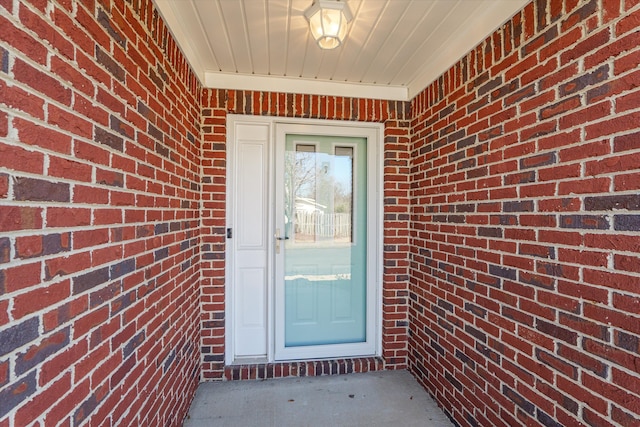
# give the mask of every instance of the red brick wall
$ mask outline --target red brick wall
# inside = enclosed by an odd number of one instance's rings
[[[203,97],[202,131],[203,135],[202,160],[203,171],[202,212],[202,325],[203,379],[218,379],[224,376],[224,301],[225,231],[226,113],[376,122],[385,124],[384,161],[384,236],[383,321],[382,329],[384,366],[388,369],[405,369],[407,359],[407,324],[409,224],[409,104],[404,102],[265,92],[205,90]],[[377,370],[377,363],[358,363],[354,366]],[[254,367],[257,378],[259,368],[267,374],[269,367]],[[288,371],[292,375],[300,375],[297,366]],[[306,375],[314,375],[318,369],[305,369]],[[348,366],[342,362],[335,362],[341,366]],[[226,376],[234,377],[230,370]],[[341,367],[332,371],[339,372]]]
[[[0,426],[24,426],[36,420],[42,425],[180,425],[199,381],[199,282],[200,100],[201,88],[149,0],[121,1],[1,1],[0,11]]]
[[[412,101],[412,210],[410,287],[410,368],[460,426],[578,426],[640,425],[640,60],[640,7],[637,0],[534,0]]]

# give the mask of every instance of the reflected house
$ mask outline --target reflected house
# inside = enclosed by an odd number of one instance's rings
[[[295,211],[305,213],[325,213],[327,206],[317,203],[314,199],[301,197],[296,197],[295,202]]]
[[[318,238],[331,238],[335,241],[342,241],[346,242],[350,241],[351,229],[351,213],[340,213],[330,212],[325,205],[317,203],[314,199],[301,197],[296,197],[294,211],[295,242],[307,242],[314,241]]]

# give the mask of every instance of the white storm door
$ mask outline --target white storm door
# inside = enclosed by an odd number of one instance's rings
[[[283,360],[374,355],[376,351],[376,299],[377,290],[376,247],[378,240],[376,234],[377,215],[375,186],[376,176],[375,148],[371,142],[374,138],[360,129],[341,127],[276,124],[275,177],[275,360]]]

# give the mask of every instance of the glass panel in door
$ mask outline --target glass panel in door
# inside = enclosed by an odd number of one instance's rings
[[[284,332],[285,348],[366,342],[366,304],[367,296],[366,259],[367,231],[366,138],[299,135],[287,135],[285,143],[284,176],[284,251],[284,303],[285,307]]]

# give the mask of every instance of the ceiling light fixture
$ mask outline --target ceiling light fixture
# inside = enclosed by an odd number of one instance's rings
[[[332,49],[336,48],[342,44],[346,35],[348,23],[352,20],[353,16],[346,2],[335,0],[315,0],[311,6],[305,12],[305,16],[309,22],[311,32],[319,47],[323,49]]]

